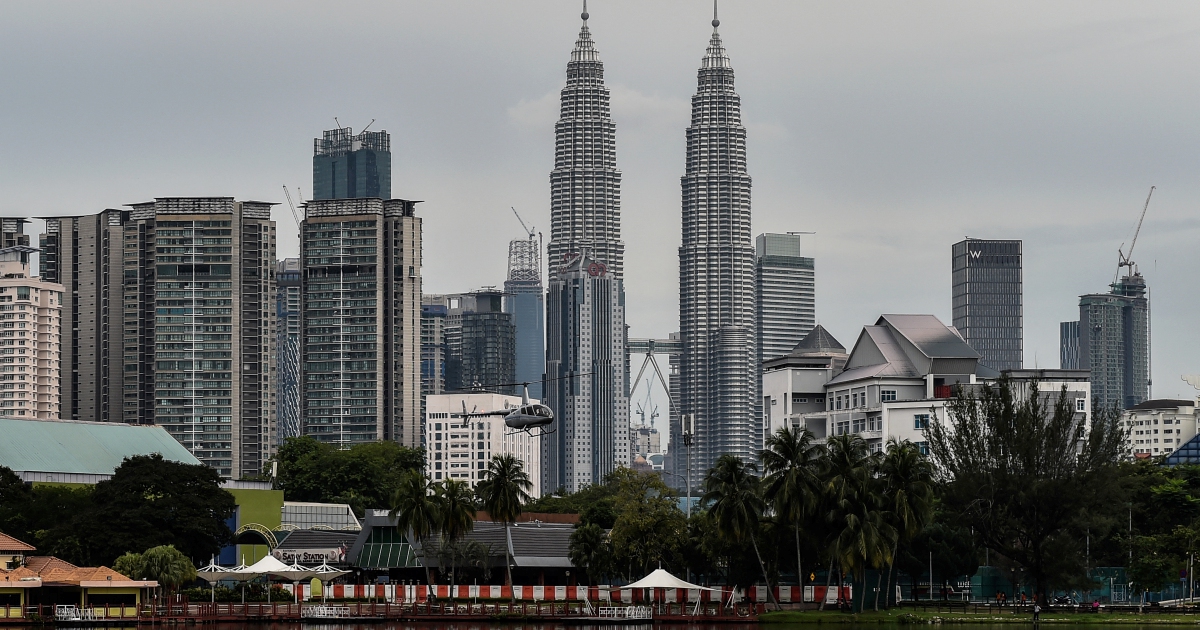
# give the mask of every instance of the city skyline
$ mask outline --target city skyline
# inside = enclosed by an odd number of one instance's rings
[[[747,101],[756,199],[755,231],[815,230],[810,254],[822,260],[818,317],[838,338],[849,338],[877,312],[931,312],[950,322],[949,270],[944,269],[944,247],[964,237],[1024,239],[1026,261],[1025,366],[1056,366],[1058,322],[1074,319],[1078,296],[1106,285],[1116,270],[1115,249],[1130,238],[1143,191],[1151,182],[1160,186],[1141,236],[1141,270],[1154,290],[1155,390],[1159,395],[1189,395],[1178,375],[1197,371],[1186,351],[1198,338],[1187,317],[1192,310],[1186,242],[1200,229],[1189,208],[1200,193],[1185,175],[1196,167],[1197,126],[1177,115],[1169,103],[1194,102],[1193,87],[1160,79],[1177,73],[1196,43],[1184,30],[1198,15],[1160,7],[1132,22],[1121,7],[1096,7],[1085,20],[1060,7],[1024,13],[1016,6],[944,7],[929,26],[883,6],[845,46],[819,51],[851,18],[836,8],[725,3],[727,38],[738,36],[739,90]],[[393,107],[376,90],[345,103],[270,101],[283,115],[257,110],[224,121],[190,107],[167,115],[149,103],[123,103],[132,113],[150,117],[143,133],[129,126],[128,115],[114,116],[102,136],[113,161],[138,177],[111,176],[106,165],[82,165],[66,156],[76,182],[51,209],[36,198],[46,181],[16,161],[8,168],[10,197],[0,215],[90,214],[156,195],[212,192],[280,202],[279,185],[305,183],[306,138],[335,115],[358,128],[370,120],[409,140],[393,168],[395,189],[432,202],[422,207],[429,239],[426,292],[446,292],[502,282],[499,266],[508,240],[520,234],[506,207],[514,205],[545,231],[545,141],[552,123],[539,100],[550,91],[577,7],[563,3],[532,3],[496,9],[480,4],[453,19],[472,34],[504,29],[510,63],[496,72],[516,85],[450,109],[502,124],[486,140],[512,144],[499,171],[438,135],[448,128],[419,102],[447,102],[441,80],[413,70],[414,96]],[[608,68],[626,183],[626,287],[632,336],[663,337],[674,330],[672,254],[678,227],[672,209],[694,55],[687,43],[709,18],[707,3],[673,3],[653,8],[617,2],[592,5],[593,21],[604,25]],[[93,155],[100,136],[77,125],[95,119],[62,104],[51,126],[33,108],[36,90],[25,90],[11,110],[29,127],[77,135],[80,156]],[[434,57],[463,33],[452,33],[449,11],[401,4],[393,24],[422,23],[434,33],[420,40]],[[909,295],[872,274],[871,263],[881,257],[909,268],[930,270],[928,284]],[[1017,115],[992,117],[998,110],[982,101],[989,93],[1023,94],[1014,77],[1038,87],[1070,75],[1070,89],[1034,89]],[[930,122],[914,103],[942,100],[951,124],[929,139],[938,149],[899,156]],[[18,53],[16,93],[40,80],[26,72],[37,67],[42,77],[70,78],[78,68],[52,55],[35,62]],[[45,37],[47,44],[22,44],[35,51],[56,42],[47,12],[15,7],[12,23]],[[893,69],[906,63],[929,69],[909,86],[874,79],[873,65]],[[918,225],[881,234],[862,230],[866,222],[917,212]],[[465,243],[477,243],[489,265],[433,254]],[[465,166],[478,167],[475,180],[506,183],[484,192],[455,190]],[[279,258],[295,255],[294,224],[281,206]],[[834,288],[861,279],[873,300],[837,300]],[[864,147],[852,124],[866,124],[877,157],[855,162]],[[164,145],[152,129],[178,119],[173,135],[195,141]],[[31,146],[27,159],[60,142],[23,142],[23,130],[13,130],[13,141]],[[235,72],[182,63],[184,77]],[[147,79],[170,87],[160,99],[194,92],[164,78]],[[267,10],[247,9],[247,25],[278,18]],[[252,70],[284,63],[266,52],[253,57]],[[179,16],[154,10],[137,19],[170,23]],[[445,52],[447,68],[475,76],[453,53]],[[984,90],[962,72],[980,72],[997,85]],[[212,146],[203,137],[226,138],[227,126],[245,138]],[[807,44],[780,40],[783,25],[807,39]],[[314,9],[286,19],[302,25],[315,21]],[[1058,111],[1090,112],[1068,125]],[[993,131],[979,132],[970,122],[986,116]],[[196,51],[190,30],[182,29],[183,49]],[[900,33],[875,39],[889,19]],[[795,77],[783,77],[795,59],[804,60]],[[888,171],[879,186],[855,186]],[[1117,24],[1132,24],[1133,34],[1114,33]],[[14,31],[6,46],[21,44],[23,35]],[[140,144],[150,142],[157,151],[139,155]],[[199,18],[216,19],[204,9],[191,9]],[[803,97],[782,107],[784,93]],[[109,139],[122,132],[115,154]],[[656,42],[645,33],[666,30]],[[149,44],[125,43],[126,52]],[[968,46],[958,38],[989,42]]]

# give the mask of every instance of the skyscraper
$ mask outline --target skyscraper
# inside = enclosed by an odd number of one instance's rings
[[[505,299],[504,304],[505,312],[512,314],[516,337],[515,376],[516,382],[529,382],[529,395],[536,399],[542,399],[545,356],[544,295],[540,272],[541,259],[539,242],[532,238],[511,240],[509,247],[508,276],[504,284]]]
[[[599,482],[617,467],[630,465],[629,438],[629,408],[626,385],[624,306],[620,279],[608,274],[604,264],[583,254],[559,267],[550,282],[547,304],[547,374],[551,379],[545,384],[546,404],[555,411],[557,431],[543,439],[543,488],[548,493],[562,487],[572,492]]]
[[[1090,369],[1093,398],[1101,405],[1128,408],[1148,400],[1150,378],[1149,349],[1149,306],[1145,281],[1142,275],[1136,271],[1113,282],[1109,293],[1080,296],[1079,347],[1080,369]]]
[[[815,278],[814,259],[802,256],[800,236],[796,234],[778,234],[766,233],[758,236],[755,241],[757,326],[760,355],[760,370],[762,361],[787,355],[815,327]]]
[[[1023,364],[1023,347],[1022,240],[993,240],[968,238],[952,245],[953,323],[969,345],[982,355],[981,364],[998,371],[1021,369]]]
[[[680,365],[680,406],[684,421],[691,416],[695,429],[691,468],[694,484],[721,454],[730,453],[750,463],[762,447],[755,303],[755,252],[751,237],[751,180],[746,167],[746,130],[740,119],[740,98],[734,90],[734,73],[718,32],[719,23],[714,14],[712,35],[698,74],[698,90],[692,98],[691,124],[687,129],[686,169],[682,179],[682,244],[679,249],[680,271],[680,331],[683,349]]]
[[[277,287],[275,308],[276,316],[276,353],[275,358],[277,390],[277,442],[281,443],[286,438],[299,436],[301,423],[300,402],[300,363],[301,275],[299,258],[288,258],[277,262],[276,277]]]
[[[421,219],[414,214],[416,201],[398,199],[358,198],[309,201],[301,229],[302,298],[301,311],[301,349],[303,373],[302,432],[324,442],[346,444],[391,440],[413,448],[421,444],[420,390],[421,228]]]
[[[448,392],[484,391],[508,395],[519,393],[513,385],[515,377],[515,327],[512,322],[513,316],[503,311],[503,294],[494,290],[481,290],[471,295],[474,309],[462,312],[455,326],[447,326],[445,330],[446,348],[446,372],[445,387]]]
[[[604,83],[603,66],[591,38],[585,9],[581,30],[567,66],[567,84],[561,92],[560,120],[556,123],[555,166],[551,173],[551,239],[547,249],[550,268],[558,273],[551,278],[546,306],[547,349],[545,374],[549,380],[543,388],[544,401],[555,411],[558,427],[557,439],[543,439],[543,490],[549,492],[561,486],[574,490],[589,483],[595,483],[616,466],[628,465],[628,406],[625,361],[625,331],[623,277],[623,247],[620,224],[620,173],[616,167],[615,128],[609,109],[609,91]]]
[[[271,365],[275,341],[275,223],[270,220],[270,203],[209,197],[205,198],[164,198],[90,216],[48,218],[43,242],[45,273],[64,285],[63,316],[63,417],[161,425],[200,460],[228,478],[260,475],[274,445],[276,390]]]
[[[97,214],[69,217],[46,217],[46,233],[41,235],[40,273],[43,279],[64,285],[61,315],[62,330],[60,360],[60,411],[62,419],[102,422],[150,423],[150,418],[140,419],[135,412],[129,419],[123,414],[124,372],[121,330],[123,319],[124,287],[124,225],[129,219],[130,210],[108,209]],[[152,270],[134,268],[129,269],[138,277]]]
[[[1080,369],[1080,321],[1060,322],[1060,369]]]
[[[313,182],[313,199],[318,200],[354,198],[391,199],[391,173],[390,136],[385,131],[373,132],[364,131],[355,135],[350,127],[324,131],[323,138],[314,139]]]

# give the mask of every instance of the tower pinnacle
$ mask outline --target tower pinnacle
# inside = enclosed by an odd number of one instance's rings
[[[586,22],[589,18],[589,14],[587,10],[587,4],[586,0],[583,0],[583,10],[581,14],[581,18]]]
[[[717,7],[717,0],[714,0],[714,17],[712,21],[712,26],[715,28],[719,27],[720,23],[718,18]],[[586,9],[586,0],[585,1],[585,11]]]

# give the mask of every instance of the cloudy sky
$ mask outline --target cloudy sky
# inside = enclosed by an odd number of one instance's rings
[[[1117,247],[1130,240],[1148,188],[1158,185],[1135,254],[1153,294],[1155,396],[1195,395],[1179,375],[1199,372],[1196,280],[1200,205],[1200,5],[1193,2],[884,2],[724,0],[721,32],[733,62],[749,135],[755,232],[804,230],[818,269],[818,319],[846,345],[881,313],[930,312],[950,323],[950,245],[964,236],[1024,239],[1026,366],[1058,367],[1058,322],[1077,318],[1078,294],[1106,291],[1116,271]],[[370,120],[393,135],[393,196],[423,200],[425,291],[451,293],[503,282],[507,241],[522,234],[509,206],[547,234],[553,128],[565,66],[580,25],[578,2],[562,0],[393,2],[16,2],[0,5],[0,216],[90,213],[159,196],[216,195],[283,202],[282,185],[310,192],[312,139],[338,120],[358,130]],[[677,329],[677,254],[684,138],[697,68],[711,29],[707,0],[592,0],[590,26],[605,66],[618,133],[630,325],[634,336],[661,336]],[[281,257],[299,251],[287,205],[277,207]]]

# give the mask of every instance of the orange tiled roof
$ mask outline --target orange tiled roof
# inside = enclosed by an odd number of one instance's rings
[[[35,547],[6,534],[0,533],[0,551],[20,551],[25,552],[32,551],[36,551]]]
[[[38,573],[26,567],[19,567],[12,570],[0,570],[0,577],[5,577],[11,580],[19,580],[23,578],[35,578],[39,577]]]
[[[52,556],[27,556],[25,559],[25,566],[40,575],[51,569],[61,569],[70,570],[79,568],[72,564]]]
[[[51,569],[41,574],[44,583],[51,584],[68,584],[77,585],[81,582],[102,582],[110,578],[114,581],[129,581],[129,578],[107,567],[84,567],[69,569]]]

